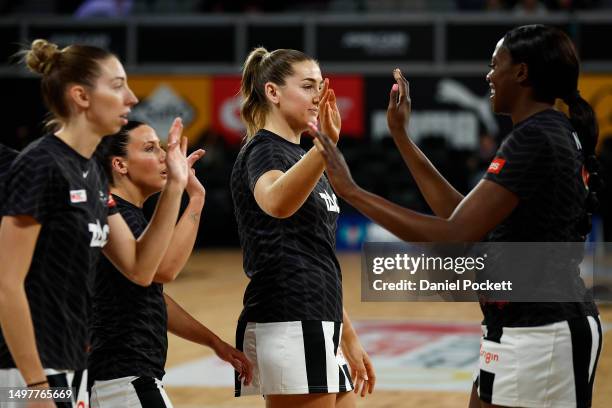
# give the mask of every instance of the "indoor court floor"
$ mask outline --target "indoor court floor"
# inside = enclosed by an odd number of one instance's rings
[[[360,253],[338,253],[343,273],[345,306],[377,371],[378,384],[375,392],[363,399],[359,398],[358,407],[388,408],[405,407],[433,408],[438,407],[467,407],[472,372],[476,366],[478,357],[480,310],[477,303],[407,302],[360,302]],[[165,286],[166,292],[195,317],[233,346],[236,320],[241,310],[242,295],[248,280],[242,271],[242,259],[240,250],[206,250],[193,255],[186,268],[175,282]],[[233,397],[232,370],[220,362],[209,349],[169,335],[169,347],[166,377],[164,383],[175,408],[265,407],[263,398],[255,396],[237,398]],[[606,329],[612,326],[612,305],[600,305],[601,320],[604,327],[604,343],[595,384],[593,408],[609,407],[612,400],[612,332]]]

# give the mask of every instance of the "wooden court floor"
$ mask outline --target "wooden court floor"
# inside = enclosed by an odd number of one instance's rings
[[[233,345],[235,322],[241,310],[242,296],[247,280],[242,270],[242,260],[240,251],[236,250],[201,251],[193,255],[185,269],[176,281],[165,286],[166,292],[188,311],[226,341]],[[476,303],[405,302],[365,303],[360,301],[360,254],[339,254],[343,273],[345,306],[352,320],[368,319],[437,321],[448,322],[479,322],[482,316]],[[438,407],[467,407],[468,393],[457,392],[378,391],[364,399],[359,399],[358,407],[388,408],[403,407],[433,408]],[[175,408],[265,407],[261,397],[234,398],[232,388],[166,387]],[[612,407],[612,330],[605,334],[603,351],[601,356],[595,386],[593,408]],[[211,350],[170,335],[167,368],[213,354]],[[602,323],[612,324],[612,306],[600,306]]]

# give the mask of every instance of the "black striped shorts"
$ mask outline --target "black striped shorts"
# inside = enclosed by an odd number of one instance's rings
[[[353,387],[347,364],[339,347],[342,329],[342,324],[338,322],[320,321],[292,321],[267,323],[239,322],[236,334],[236,347],[244,352],[253,365],[253,382],[247,386],[243,385],[235,372],[235,396],[256,395],[334,393],[351,391]]]
[[[602,330],[598,317],[590,316],[536,327],[505,327],[494,332],[483,326],[483,337],[481,341],[479,368],[476,383],[480,400],[492,404],[505,406],[567,408],[586,408],[591,406],[593,384],[602,344]]]

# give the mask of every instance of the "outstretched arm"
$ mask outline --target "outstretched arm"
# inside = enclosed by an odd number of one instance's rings
[[[254,197],[261,209],[269,215],[278,218],[287,218],[294,214],[304,203],[316,185],[324,171],[324,163],[319,152],[314,146],[296,163],[288,171],[272,170],[267,172],[260,176],[254,187]],[[336,103],[334,91],[328,88],[329,81],[326,79],[319,106],[319,116],[322,128],[337,144],[341,125],[341,118]]]
[[[512,212],[519,202],[518,196],[495,182],[483,180],[463,199],[448,218],[424,215],[397,205],[381,197],[361,189],[353,180],[342,154],[329,138],[312,127],[311,132],[316,138],[315,143],[326,163],[328,177],[336,192],[340,196],[365,215],[403,240],[414,242],[474,242],[482,240],[489,231],[499,224]]]
[[[416,182],[418,187],[429,206],[436,215],[443,218],[449,218],[464,196],[458,192],[438,171],[429,160],[410,138],[406,130],[410,116],[411,108],[411,102],[409,90],[409,84],[399,69],[395,69],[393,74],[397,82],[392,88],[387,113],[387,120],[389,129],[395,143],[404,161],[408,167]]]
[[[166,303],[168,316],[168,331],[180,337],[195,343],[209,347],[214,350],[219,358],[231,364],[235,370],[239,372],[241,377],[245,379],[245,384],[248,385],[252,378],[252,365],[243,353],[223,341],[205,326],[200,323],[187,312],[178,305],[171,297],[164,293],[164,298]]]

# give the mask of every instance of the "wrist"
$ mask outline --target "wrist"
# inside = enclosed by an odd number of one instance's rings
[[[205,197],[203,193],[188,193],[189,199],[189,206],[194,208],[195,209],[202,209],[204,205],[205,199]]]
[[[30,382],[27,383],[27,388],[35,388],[48,387],[49,383],[47,379],[45,378],[46,379],[42,380]]]

